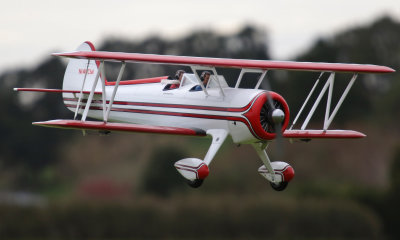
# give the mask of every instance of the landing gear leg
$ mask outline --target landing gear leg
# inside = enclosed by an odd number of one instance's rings
[[[271,183],[275,183],[275,172],[272,167],[271,164],[271,162],[265,150],[268,146],[269,142],[265,142],[267,143],[258,143],[252,144],[263,163],[265,167],[271,175]]]
[[[220,129],[211,129],[207,131],[207,134],[212,136],[212,142],[210,147],[204,159],[204,162],[208,165],[210,164],[217,152],[220,148],[224,142],[228,134],[226,130]]]
[[[262,143],[252,144],[264,164],[258,170],[261,175],[269,181],[272,188],[277,191],[283,191],[287,187],[288,183],[294,176],[294,171],[292,167],[287,163],[279,161],[271,162],[265,150],[268,145],[268,142]]]

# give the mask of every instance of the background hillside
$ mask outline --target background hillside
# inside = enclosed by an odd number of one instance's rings
[[[190,156],[203,158],[209,146],[209,140],[181,137],[138,134],[113,134],[104,137],[94,133],[84,137],[80,132],[33,127],[30,122],[61,118],[72,118],[72,114],[64,108],[60,94],[16,93],[11,90],[15,87],[32,87],[61,88],[66,62],[50,56],[35,67],[6,71],[0,76],[0,106],[3,111],[0,124],[1,135],[0,158],[0,237],[16,239],[109,239],[172,238],[195,239],[213,238],[264,239],[268,236],[275,239],[303,238],[308,239],[397,239],[400,235],[396,219],[400,211],[397,203],[400,199],[400,153],[398,120],[400,116],[400,72],[386,75],[360,75],[331,128],[354,129],[368,134],[366,139],[350,141],[337,140],[285,143],[284,159],[294,167],[297,175],[284,193],[274,192],[266,181],[258,175],[257,168],[262,164],[250,146],[235,146],[229,139],[212,162],[210,176],[199,190],[189,189],[172,166],[174,161]],[[260,59],[269,59],[268,33],[253,26],[247,26],[235,34],[223,35],[209,31],[194,32],[180,39],[166,40],[156,36],[139,41],[127,39],[109,38],[98,46],[97,50],[197,56]],[[385,65],[400,71],[400,24],[389,18],[381,18],[372,24],[346,30],[316,41],[313,46],[294,60],[303,61],[361,63]],[[319,74],[274,71],[270,76],[272,88],[287,99],[293,118]],[[130,79],[173,74],[177,68],[153,65],[131,64],[123,78]],[[335,83],[335,90],[343,89],[351,76],[341,73]],[[109,64],[106,68],[108,80],[116,77],[117,65]],[[321,128],[324,108],[320,108],[312,125]],[[232,86],[238,72],[223,70]],[[278,161],[275,145],[271,145],[271,158]]]

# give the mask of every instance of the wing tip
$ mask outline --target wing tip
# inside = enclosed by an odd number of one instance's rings
[[[386,68],[388,68],[388,72],[391,73],[397,72],[396,71],[396,70],[392,68],[388,67]]]

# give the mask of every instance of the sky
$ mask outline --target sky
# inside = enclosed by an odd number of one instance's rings
[[[144,1],[126,0],[70,0],[66,1],[46,0],[2,0],[0,4],[0,73],[7,69],[28,66],[33,66],[51,53],[57,51],[72,51],[83,41],[89,40],[100,46],[105,37],[110,37],[137,40],[144,39],[151,35],[159,35],[166,38],[173,39],[185,36],[196,30],[203,29],[213,30],[222,34],[228,34],[236,31],[246,24],[251,23],[265,29],[268,34],[267,40],[273,60],[288,60],[310,47],[314,40],[320,37],[328,37],[348,28],[363,25],[368,25],[378,18],[387,14],[400,22],[400,0],[394,0],[281,0],[277,1],[261,0],[204,0],[200,1],[192,0],[174,0],[162,1],[148,0]]]

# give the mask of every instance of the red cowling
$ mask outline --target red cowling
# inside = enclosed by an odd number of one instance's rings
[[[259,138],[265,140],[273,140],[276,136],[275,130],[271,129],[274,125],[271,119],[267,115],[272,113],[271,111],[270,104],[267,97],[271,97],[275,105],[283,111],[285,115],[281,128],[281,132],[283,133],[287,127],[289,123],[289,109],[288,105],[282,96],[274,92],[270,91],[269,92],[261,95],[256,99],[254,103],[248,111],[244,115],[250,122],[253,131],[257,136]],[[262,125],[261,121],[265,122],[266,120],[269,125],[268,127]],[[265,115],[261,114],[262,108],[264,112],[269,112]]]

